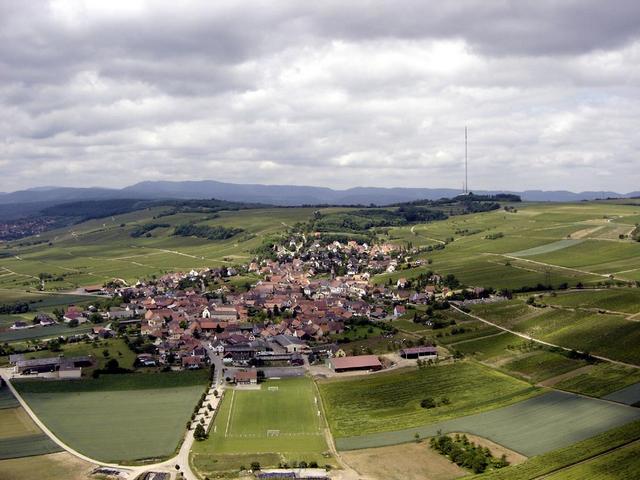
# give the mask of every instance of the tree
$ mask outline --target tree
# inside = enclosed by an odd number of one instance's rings
[[[253,462],[251,462],[251,470],[256,471],[257,471],[261,470],[261,466],[259,462],[255,461]]]
[[[115,358],[111,358],[113,359],[108,360],[105,365],[105,370],[109,373],[114,373],[118,372],[120,368],[119,363]]]
[[[194,439],[198,441],[202,441],[206,439],[207,435],[205,430],[202,424],[198,423],[195,428],[194,433]]]

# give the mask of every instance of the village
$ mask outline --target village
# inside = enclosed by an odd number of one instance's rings
[[[382,336],[393,337],[397,332],[392,321],[407,315],[407,305],[424,305],[441,303],[458,296],[457,281],[429,272],[420,279],[411,282],[401,277],[385,286],[376,286],[370,281],[373,274],[383,272],[391,273],[403,265],[413,265],[410,250],[386,243],[371,246],[351,241],[343,243],[293,238],[273,247],[271,258],[257,258],[247,265],[239,267],[221,267],[183,273],[172,273],[130,286],[118,281],[85,289],[86,293],[97,294],[112,299],[106,308],[69,306],[64,312],[57,312],[57,319],[41,314],[31,325],[17,321],[11,328],[44,328],[62,322],[72,326],[88,323],[96,324],[89,332],[60,340],[105,339],[125,334],[135,338],[136,368],[200,369],[214,362],[229,372],[228,382],[257,382],[258,374],[273,367],[280,376],[284,367],[300,367],[319,366],[319,372],[377,371],[391,366],[393,362],[373,354],[372,350],[350,351],[340,337],[353,328],[376,326]],[[15,353],[10,358],[16,374],[37,374],[54,378],[80,378],[83,368],[92,365],[92,358],[55,356],[29,360],[24,353]],[[402,358],[433,360],[438,359],[438,348],[426,341],[400,338],[395,352]],[[242,275],[251,275],[258,280],[241,289],[230,286],[230,282]],[[481,288],[464,293],[479,299],[487,296]]]

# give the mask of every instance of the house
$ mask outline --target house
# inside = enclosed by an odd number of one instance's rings
[[[204,362],[204,358],[200,356],[185,356],[181,358],[182,367],[186,369],[197,369],[202,368]]]
[[[44,327],[49,326],[55,325],[57,322],[47,314],[41,314],[43,313],[36,315],[35,320],[37,321],[39,325]]]
[[[394,307],[394,311],[393,314],[395,318],[398,318],[406,313],[406,308],[402,305],[397,305]]]
[[[235,372],[234,377],[234,382],[238,385],[255,385],[258,383],[257,374],[257,370],[246,370],[240,371]]]
[[[430,359],[437,359],[438,355],[437,352],[437,348],[433,346],[419,346],[417,347],[405,348],[399,351],[402,358],[409,359],[425,358]]]
[[[285,349],[287,353],[297,353],[309,350],[308,347],[304,341],[297,337],[288,335],[275,335],[272,340],[276,343],[281,347]]]
[[[377,356],[373,355],[362,355],[358,356],[332,357],[329,361],[329,367],[337,373],[353,371],[380,371],[383,367]]]
[[[15,330],[30,328],[30,327],[26,322],[22,321],[16,321],[11,325],[10,329]]]

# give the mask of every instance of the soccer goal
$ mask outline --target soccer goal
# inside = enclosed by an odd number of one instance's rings
[[[279,390],[279,386],[269,386],[268,389],[268,391],[277,391]]]
[[[278,437],[280,434],[280,430],[267,430],[267,437]]]

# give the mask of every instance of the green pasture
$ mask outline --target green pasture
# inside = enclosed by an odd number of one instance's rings
[[[554,391],[497,409],[414,428],[335,439],[338,450],[346,450],[366,448],[410,442],[414,439],[416,433],[423,438],[433,436],[440,430],[445,433],[450,432],[466,432],[487,438],[510,449],[528,456],[540,455],[558,449],[563,448],[627,423],[640,419],[640,410],[627,406],[579,396],[562,392]]]
[[[329,462],[321,455],[328,450],[324,435],[325,421],[321,411],[320,399],[311,379],[306,376],[288,379],[268,380],[260,385],[261,389],[228,389],[223,400],[207,440],[195,443],[192,452],[192,461],[197,470],[205,474],[215,471],[238,470],[240,466],[248,467],[252,461],[260,461],[263,466],[277,466],[279,462],[315,461],[321,464]]]
[[[336,378],[319,382],[328,420],[335,438],[413,427],[436,422],[514,403],[537,394],[538,390],[527,383],[473,362],[464,361],[453,364],[380,373],[366,377]],[[432,409],[421,408],[420,401],[429,397],[439,402],[446,396],[450,404],[442,404]]]
[[[15,382],[15,386],[40,419],[62,440],[78,451],[96,460],[125,462],[150,458],[160,458],[170,456],[175,450],[185,431],[185,426],[195,406],[207,383],[206,371],[153,374],[104,375],[94,380],[51,382],[32,380]]]

